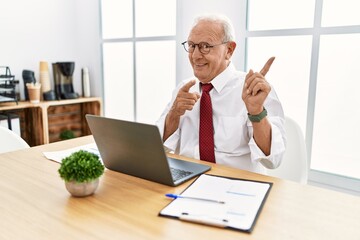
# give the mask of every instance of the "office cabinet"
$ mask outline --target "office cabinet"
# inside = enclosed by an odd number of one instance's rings
[[[66,130],[70,130],[74,133],[75,137],[90,135],[91,133],[86,121],[85,116],[87,114],[102,115],[102,102],[100,98],[94,97],[83,98],[53,101],[45,101],[35,104],[28,102],[20,102],[16,105],[13,103],[4,103],[0,105],[0,113],[6,114],[11,113],[15,113],[20,117],[21,137],[31,146],[41,145],[53,142],[60,141],[60,133]]]

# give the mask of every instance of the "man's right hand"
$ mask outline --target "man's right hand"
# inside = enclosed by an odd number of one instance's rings
[[[190,93],[189,91],[191,87],[195,85],[196,81],[195,80],[191,80],[183,86],[180,89],[175,100],[171,109],[170,110],[171,114],[172,114],[179,117],[185,114],[186,110],[191,110],[194,108],[193,107],[200,97],[200,94],[196,92]]]
[[[200,97],[200,94],[196,92],[191,93],[189,92],[190,88],[196,84],[196,80],[191,80],[183,86],[181,87],[171,108],[166,117],[164,130],[163,141],[164,141],[177,130],[180,121],[180,117],[185,114],[186,110],[190,111],[194,108],[193,107]]]

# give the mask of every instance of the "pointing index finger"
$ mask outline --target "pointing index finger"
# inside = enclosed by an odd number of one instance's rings
[[[264,76],[266,75],[270,68],[275,58],[276,57],[271,57],[266,63],[262,69],[261,69],[260,73]]]
[[[194,85],[195,85],[196,81],[194,80],[190,80],[190,81],[186,83],[186,84],[181,87],[181,90],[185,92],[189,92],[190,88]]]

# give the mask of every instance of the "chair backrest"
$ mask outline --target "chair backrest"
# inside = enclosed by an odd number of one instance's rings
[[[287,142],[286,150],[281,163],[279,167],[275,169],[268,169],[268,175],[285,179],[294,181],[305,184],[307,183],[308,170],[307,155],[306,146],[303,134],[298,124],[292,119],[288,117],[285,117],[285,128],[286,132]]]
[[[4,127],[0,126],[0,153],[8,152],[26,148],[28,148],[30,147],[22,138],[12,131]]]

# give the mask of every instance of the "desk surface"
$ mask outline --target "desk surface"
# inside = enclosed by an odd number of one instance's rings
[[[264,181],[269,181],[274,183],[263,209],[251,234],[175,220],[158,216],[159,211],[171,201],[164,196],[165,193],[181,193],[192,181],[177,187],[171,187],[107,170],[101,178],[99,187],[94,195],[86,198],[74,198],[70,196],[58,174],[59,164],[45,158],[41,152],[62,150],[93,142],[93,138],[89,136],[71,140],[44,145],[0,155],[0,210],[1,215],[0,226],[0,239],[148,239],[290,239],[360,239],[360,198],[358,197],[306,185],[302,185],[288,181],[209,163],[212,167],[210,174]],[[191,161],[198,161],[193,159],[182,158]]]

